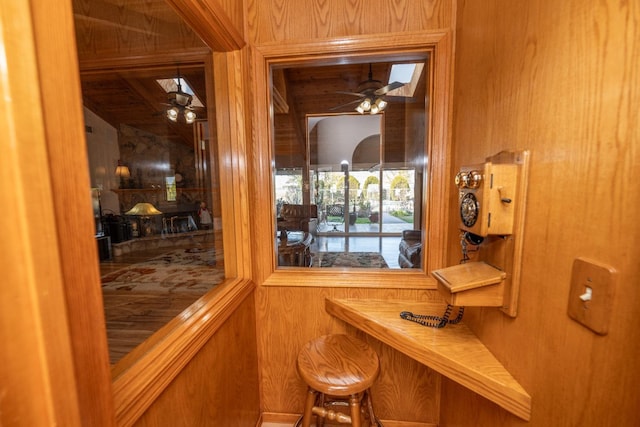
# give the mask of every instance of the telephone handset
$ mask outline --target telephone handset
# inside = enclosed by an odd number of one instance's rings
[[[496,164],[488,162],[482,164],[462,167],[455,178],[455,183],[459,191],[459,203],[460,229],[484,237],[488,235],[507,235],[512,234],[515,215],[515,209],[512,203],[515,196],[518,170],[516,164]]]

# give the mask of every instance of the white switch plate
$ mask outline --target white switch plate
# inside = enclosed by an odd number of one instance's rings
[[[609,266],[593,261],[582,258],[578,258],[574,260],[568,307],[568,314],[571,318],[600,335],[607,335],[615,287],[616,270]],[[586,301],[580,297],[587,292],[587,288],[591,288],[591,298]]]

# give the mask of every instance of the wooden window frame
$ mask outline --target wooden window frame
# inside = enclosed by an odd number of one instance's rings
[[[252,50],[252,75],[257,76],[253,81],[254,102],[253,106],[255,142],[254,146],[252,192],[255,196],[253,208],[254,277],[258,284],[270,286],[367,287],[418,289],[436,289],[436,282],[428,272],[444,266],[446,257],[447,223],[450,194],[449,185],[451,157],[450,128],[452,57],[452,35],[448,32],[428,32],[420,32],[335,38],[306,42],[262,45]],[[423,255],[423,269],[407,269],[384,271],[374,269],[370,271],[360,270],[355,274],[347,269],[276,269],[276,260],[273,188],[274,183],[272,110],[270,84],[272,66],[328,65],[348,59],[373,61],[395,57],[405,59],[423,56],[429,54],[428,86],[430,91],[426,115],[426,150],[428,161],[424,213],[421,228],[426,231],[424,244],[428,249]]]

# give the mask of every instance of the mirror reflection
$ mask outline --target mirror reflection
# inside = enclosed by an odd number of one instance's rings
[[[426,145],[426,57],[420,60],[286,68],[272,68],[274,113],[275,192],[276,250],[278,267],[345,268],[369,268],[390,269],[422,267],[424,233],[423,227]]]
[[[204,59],[210,52],[164,1],[158,0],[143,3],[131,1],[119,2],[117,15],[113,3],[74,0],[78,53],[85,120],[88,160],[95,224],[95,236],[99,250],[103,299],[111,363],[116,363],[224,280],[221,211],[216,160],[215,101],[207,98],[207,86],[212,79],[205,69]],[[183,51],[190,51],[189,60],[179,60]],[[126,24],[119,21],[122,16],[127,17]]]

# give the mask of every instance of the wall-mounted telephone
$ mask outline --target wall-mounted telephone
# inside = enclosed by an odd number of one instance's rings
[[[513,233],[513,229],[515,214],[514,198],[517,197],[516,190],[518,175],[518,166],[514,164],[498,164],[487,162],[482,164],[470,166],[463,166],[455,177],[455,183],[459,190],[459,203],[460,229],[484,237],[490,235],[508,235]]]

